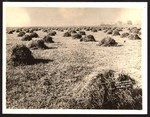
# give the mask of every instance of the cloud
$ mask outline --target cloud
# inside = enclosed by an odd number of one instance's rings
[[[11,26],[26,26],[30,25],[30,18],[27,12],[23,8],[17,7],[7,7],[6,10],[6,24],[8,27]]]

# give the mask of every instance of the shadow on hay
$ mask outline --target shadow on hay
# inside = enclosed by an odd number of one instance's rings
[[[53,62],[55,60],[47,59],[37,59],[39,58],[35,59],[34,60],[31,64],[34,64],[45,63]]]

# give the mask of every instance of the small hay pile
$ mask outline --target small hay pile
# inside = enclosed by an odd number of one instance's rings
[[[110,37],[105,37],[107,38],[104,38],[100,41],[98,45],[101,46],[109,47],[110,46],[117,46],[118,44],[114,39]]]
[[[32,40],[29,44],[28,42],[28,47],[32,49],[47,49],[49,48],[45,45],[44,40]]]
[[[34,56],[33,58],[32,53],[29,49],[30,48],[28,48],[24,45],[17,45],[13,47],[11,56],[10,60],[12,65],[16,66],[19,65],[31,64],[34,60]]]
[[[114,30],[112,34],[113,36],[117,36],[120,35],[119,31],[118,30]]]
[[[140,40],[141,38],[137,35],[139,34],[133,33],[131,33],[128,37],[129,39],[134,40]]]
[[[43,41],[44,39],[44,42],[50,43],[54,43],[53,38],[51,36],[47,35],[48,36],[44,36]]]
[[[79,34],[82,35],[86,35],[85,31],[79,31]]]
[[[122,38],[125,38],[129,36],[129,33],[123,33],[119,36]]]
[[[38,38],[39,36],[37,33],[33,32],[29,35],[33,38]]]
[[[25,34],[21,39],[23,41],[28,41],[32,40],[32,37],[29,35]]]
[[[93,35],[87,35],[81,39],[79,40],[81,41],[88,42],[93,41],[91,42],[96,42],[96,41]]]
[[[112,30],[108,30],[107,33],[108,34],[112,34],[114,32]]]
[[[20,37],[24,36],[25,34],[26,33],[22,31],[20,32],[19,32],[17,36]]]
[[[70,36],[74,39],[81,39],[82,37],[82,35],[77,33],[75,33]]]
[[[90,31],[94,32],[97,32],[97,29],[94,28]]]
[[[139,33],[140,29],[137,28],[137,27],[133,27],[129,29],[130,33]]]
[[[15,32],[15,30],[11,30],[6,33],[10,34],[14,34],[12,33]]]
[[[57,34],[56,31],[51,31],[47,34],[50,36],[55,36]]]
[[[69,32],[65,32],[63,35],[63,37],[71,37],[71,33]]]

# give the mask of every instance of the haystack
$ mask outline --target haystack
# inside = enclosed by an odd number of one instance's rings
[[[112,34],[113,36],[117,36],[120,35],[119,31],[118,30],[114,30]]]
[[[10,61],[11,60],[12,65],[18,65],[29,64],[33,62],[34,58],[32,55],[32,52],[28,49],[30,48],[28,48],[24,45],[15,45],[17,46],[13,47],[11,57]]]
[[[93,35],[87,35],[81,39],[80,40],[80,41],[89,42],[90,41],[95,42],[96,41]]]
[[[139,33],[140,29],[137,28],[137,27],[133,27],[129,29],[130,33]]]
[[[79,31],[79,34],[82,35],[86,35],[85,31]]]
[[[97,29],[94,28],[90,31],[94,32],[97,32]]]
[[[24,36],[25,34],[26,33],[22,31],[20,32],[19,32],[17,36],[20,37]]]
[[[34,32],[29,35],[33,38],[38,38],[40,36],[35,32]]]
[[[25,34],[21,39],[23,41],[28,41],[32,40],[32,37],[29,35]]]
[[[14,34],[12,33],[15,32],[15,30],[11,30],[6,33],[10,34]]]
[[[73,34],[70,36],[74,39],[78,39],[82,38],[82,35],[77,33]]]
[[[45,45],[44,40],[32,40],[28,45],[29,48],[36,49],[47,49],[49,48]]]
[[[56,35],[56,31],[51,31],[47,34],[50,36],[55,36]]]
[[[100,41],[98,45],[101,46],[117,46],[118,43],[112,38],[111,37],[107,37],[105,38],[104,38]]]
[[[47,35],[48,36],[44,36],[43,41],[44,39],[44,42],[50,43],[54,43],[53,38],[51,36]]]
[[[71,37],[71,33],[69,32],[65,32],[63,35],[63,37]]]
[[[123,33],[119,36],[122,38],[125,38],[129,36],[129,33]]]
[[[112,34],[114,32],[112,30],[108,30],[107,33],[108,34]]]
[[[129,39],[134,40],[140,40],[141,38],[137,35],[139,34],[133,33],[131,33],[128,37]]]

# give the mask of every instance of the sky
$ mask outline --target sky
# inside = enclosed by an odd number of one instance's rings
[[[6,10],[6,26],[9,27],[14,27],[33,26],[92,26],[99,25],[102,23],[115,23],[119,21],[124,22],[126,23],[129,19],[130,20],[134,23],[141,22],[142,18],[142,9],[138,8],[59,8],[31,7],[7,7]]]

